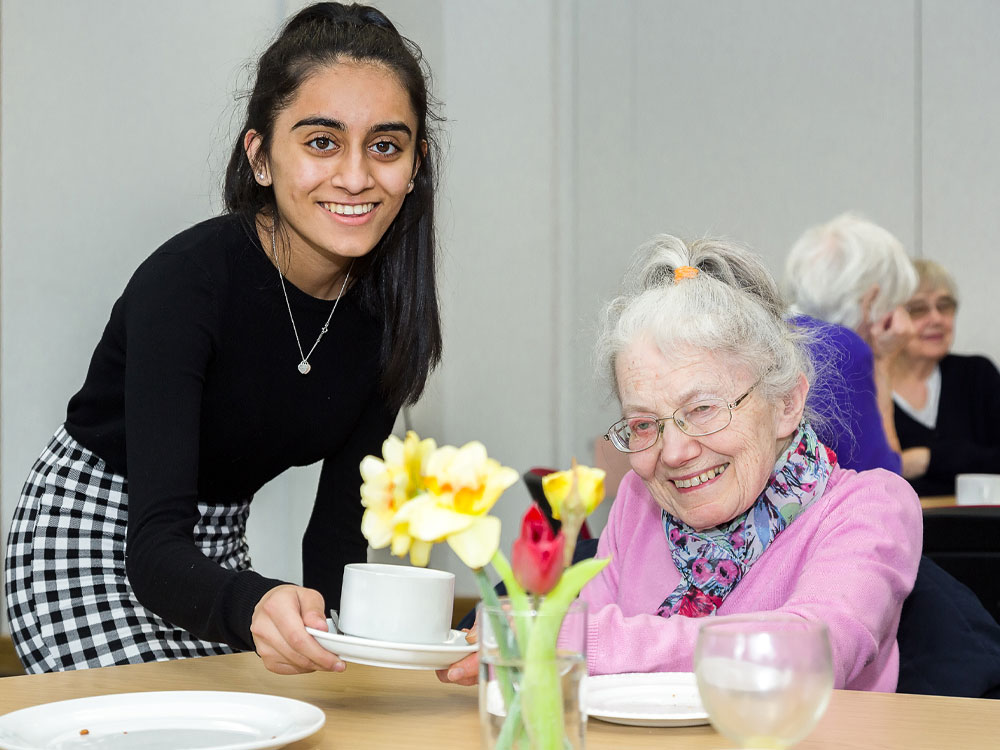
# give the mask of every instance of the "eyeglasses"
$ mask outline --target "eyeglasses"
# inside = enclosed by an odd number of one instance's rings
[[[612,443],[617,450],[626,453],[636,453],[652,447],[662,434],[666,422],[672,420],[679,430],[691,437],[701,437],[721,431],[731,423],[734,410],[744,402],[761,381],[759,380],[743,394],[730,403],[718,398],[701,400],[680,407],[667,417],[657,417],[653,415],[639,415],[624,418],[612,425],[603,437]]]
[[[919,301],[909,303],[905,306],[910,318],[915,321],[919,320],[930,314],[932,306],[926,302]],[[933,307],[942,316],[951,316],[955,314],[957,310],[957,301],[953,298],[949,296],[945,296],[936,300]]]

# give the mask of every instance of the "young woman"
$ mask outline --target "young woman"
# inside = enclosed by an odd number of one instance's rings
[[[419,52],[378,9],[321,2],[294,15],[260,59],[246,117],[224,179],[227,213],[185,230],[165,243],[139,267],[114,307],[82,388],[70,401],[66,419],[34,466],[25,485],[8,539],[6,593],[13,640],[28,672],[39,672],[212,654],[254,649],[270,671],[344,670],[344,664],[309,637],[304,626],[325,629],[325,611],[338,605],[344,563],[364,559],[358,465],[365,454],[378,453],[400,407],[417,399],[442,350],[435,284],[433,141],[427,125],[433,118]],[[313,512],[303,542],[304,588],[253,572],[243,535],[251,498],[260,487],[288,468],[324,461]]]

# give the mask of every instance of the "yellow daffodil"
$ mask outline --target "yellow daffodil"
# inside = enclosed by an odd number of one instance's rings
[[[514,469],[502,466],[496,460],[488,458],[485,447],[480,442],[471,442],[458,449],[451,446],[441,447],[429,455],[424,465],[423,480],[427,492],[401,509],[400,520],[406,520],[410,536],[425,542],[434,543],[446,540],[463,562],[473,569],[481,568],[491,559],[500,545],[500,520],[486,515],[505,490],[518,480],[518,474]]]
[[[361,488],[361,500],[366,509],[362,519],[362,532],[373,549],[379,549],[391,545],[392,554],[402,557],[407,554],[414,542],[408,528],[406,517],[399,515],[399,511],[424,491],[422,468],[427,458],[437,448],[433,439],[420,440],[415,432],[409,431],[404,441],[392,435],[383,442],[382,459],[367,455],[361,462],[360,469],[363,482]],[[423,544],[418,544],[416,552],[418,557],[424,556]],[[429,544],[425,554],[429,555]]]
[[[574,506],[574,510],[582,509],[584,516],[589,515],[603,499],[605,494],[604,481],[606,471],[577,464],[572,469],[549,473],[542,478],[543,492],[551,508],[553,516],[557,520],[561,519],[564,504],[568,502]],[[575,477],[576,492],[571,494]]]
[[[568,566],[571,562],[579,532],[586,518],[603,499],[605,492],[604,487],[605,471],[577,464],[574,458],[571,469],[548,474],[542,477],[543,492],[551,508],[553,518],[561,520],[566,542],[564,553],[564,563]]]

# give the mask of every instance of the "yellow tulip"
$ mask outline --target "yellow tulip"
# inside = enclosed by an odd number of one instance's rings
[[[570,470],[554,472],[542,477],[543,492],[550,506],[554,518],[562,522],[562,531],[566,540],[564,551],[564,563],[567,567],[571,564],[572,558],[579,532],[586,518],[603,499],[605,492],[604,485],[605,471],[580,465],[574,459]]]
[[[605,494],[604,480],[606,474],[604,470],[575,464],[573,469],[549,473],[542,478],[543,492],[551,508],[553,517],[558,520],[562,517],[564,504],[568,503],[573,506],[573,511],[582,510],[584,516],[589,515],[603,499]],[[571,494],[575,476],[576,492]]]

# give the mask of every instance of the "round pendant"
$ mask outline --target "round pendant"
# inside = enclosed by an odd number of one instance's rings
[[[302,360],[299,364],[297,368],[300,373],[304,375],[308,374],[311,370],[311,366],[306,360]]]

